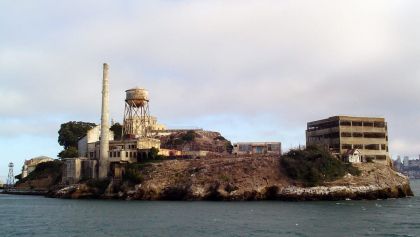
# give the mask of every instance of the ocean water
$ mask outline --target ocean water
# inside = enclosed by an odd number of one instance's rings
[[[86,236],[90,237],[103,236],[324,236],[420,236],[420,180],[413,180],[410,185],[417,196],[412,198],[366,201],[283,202],[279,201],[233,202],[213,202],[195,201],[191,202],[167,201],[121,201],[99,200],[70,200],[52,199],[35,196],[0,195],[0,236]]]

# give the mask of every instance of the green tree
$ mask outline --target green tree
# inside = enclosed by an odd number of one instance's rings
[[[160,158],[158,154],[159,153],[159,149],[158,149],[154,147],[153,147],[149,150],[148,154],[148,158],[151,159],[155,159]]]
[[[182,140],[189,142],[193,141],[195,139],[196,135],[197,134],[193,131],[188,131],[187,133],[182,136]]]
[[[57,155],[61,158],[69,158],[78,157],[78,149],[77,151],[78,140],[87,134],[87,131],[97,125],[93,123],[72,121],[65,123],[61,124],[60,128],[58,132],[59,136],[58,137],[58,143],[65,148]]]
[[[71,158],[78,157],[78,149],[72,146],[71,146],[67,148],[62,151],[58,154],[58,157],[63,158]]]
[[[70,147],[77,147],[78,140],[84,136],[86,135],[87,131],[95,126],[96,126],[96,124],[87,122],[81,122],[71,121],[60,125],[62,126],[60,128],[58,132],[59,136],[58,139],[58,143],[62,146],[64,146],[65,150]]]
[[[118,123],[113,124],[110,128],[110,130],[114,132],[114,140],[120,140],[122,136],[122,125]]]
[[[292,149],[281,157],[281,164],[289,177],[302,182],[305,186],[313,186],[321,184],[326,181],[332,181],[342,177],[347,173],[354,175],[359,175],[360,171],[355,167],[350,164],[346,164],[332,155],[329,150],[322,146],[309,146],[304,149]]]

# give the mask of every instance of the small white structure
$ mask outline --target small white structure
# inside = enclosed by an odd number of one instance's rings
[[[78,142],[78,152],[80,157],[88,157],[88,152],[94,150],[95,150],[95,143],[99,141],[100,141],[101,127],[102,126],[98,125],[88,130],[86,136],[82,137]],[[114,140],[114,135],[113,131],[109,130],[109,138],[111,141]]]
[[[360,163],[362,162],[362,158],[361,153],[359,149],[349,149],[346,153],[344,159],[345,157],[345,161],[351,163]]]

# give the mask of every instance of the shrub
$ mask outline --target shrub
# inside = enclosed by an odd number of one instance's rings
[[[105,193],[106,190],[109,185],[110,181],[109,177],[104,179],[91,179],[86,182],[87,186],[94,189],[97,194],[101,194]]]
[[[189,142],[194,140],[196,136],[196,133],[193,131],[189,131],[184,135],[182,136],[182,140]]]
[[[281,161],[282,166],[285,170],[287,175],[291,178],[301,182],[307,186],[313,186],[318,185],[326,181],[332,181],[342,177],[348,172],[354,174],[360,173],[358,169],[337,159],[325,148],[318,146],[309,146],[305,149],[294,149],[282,156]]]
[[[137,184],[143,182],[144,179],[142,175],[139,170],[130,168],[127,168],[125,172],[123,178],[124,181],[129,181],[131,183]]]
[[[130,182],[132,184],[137,184],[143,182],[144,178],[142,174],[143,169],[146,167],[151,165],[148,163],[131,163],[133,164],[128,164],[125,169],[125,172],[123,176],[123,180],[126,181]]]
[[[36,166],[35,170],[28,174],[28,176],[24,178],[19,180],[17,183],[21,183],[25,182],[29,180],[33,180],[42,178],[46,178],[50,176],[53,178],[53,183],[55,184],[57,183],[61,180],[62,174],[63,161],[55,160],[53,161],[45,162],[41,163]]]
[[[77,157],[79,156],[78,151],[78,149],[72,146],[71,146],[67,148],[66,148],[59,153],[58,156],[58,157],[63,158],[72,158]]]

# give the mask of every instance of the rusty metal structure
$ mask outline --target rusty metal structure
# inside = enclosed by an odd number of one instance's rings
[[[150,121],[149,100],[149,94],[147,90],[142,88],[134,88],[132,89],[126,90],[125,108],[124,112],[123,129],[123,137],[128,139],[133,138],[144,138],[149,137],[151,129],[150,125]]]

